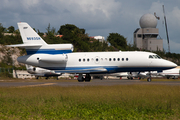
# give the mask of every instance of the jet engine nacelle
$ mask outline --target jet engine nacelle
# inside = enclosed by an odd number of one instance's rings
[[[59,55],[41,55],[37,56],[37,60],[45,62],[54,63],[60,63],[67,62],[68,58],[68,56],[64,54],[61,55],[57,54]]]
[[[35,66],[39,66],[37,65],[41,62],[56,64],[59,63],[63,63],[67,62],[68,58],[69,57],[65,54],[52,55],[48,54],[32,54],[34,55],[29,55],[18,57],[17,60],[18,62],[31,65]]]

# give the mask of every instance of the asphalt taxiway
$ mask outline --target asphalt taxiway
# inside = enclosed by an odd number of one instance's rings
[[[127,85],[140,84],[155,85],[153,84],[160,85],[171,85],[180,86],[180,80],[157,80],[149,82],[148,82],[144,80],[126,80],[120,79],[122,80],[116,79],[112,79],[104,80],[94,79],[89,82],[79,82],[76,80],[33,80],[29,79],[19,80],[14,79],[16,80],[0,80],[0,87],[28,87],[45,86],[62,86],[66,87],[71,86],[104,86],[121,85]]]

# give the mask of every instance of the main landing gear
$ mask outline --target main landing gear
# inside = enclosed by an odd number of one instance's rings
[[[85,77],[84,78],[82,74],[79,74],[78,78],[78,82],[81,82],[85,81],[86,82],[90,82],[91,78],[92,77],[88,74],[87,73]]]

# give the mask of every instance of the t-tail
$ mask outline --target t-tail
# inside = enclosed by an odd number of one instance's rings
[[[18,24],[17,22],[20,32],[23,42],[23,44],[9,45],[7,46],[12,47],[21,47],[25,48],[28,55],[35,54],[60,54],[71,53],[73,50],[73,45],[71,44],[47,44],[27,23],[23,22],[19,22]]]

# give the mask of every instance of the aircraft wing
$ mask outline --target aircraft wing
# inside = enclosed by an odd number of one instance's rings
[[[107,69],[103,68],[90,68],[92,69],[87,69],[73,70],[56,70],[55,73],[84,73],[82,74],[89,73],[98,73],[107,72]]]

